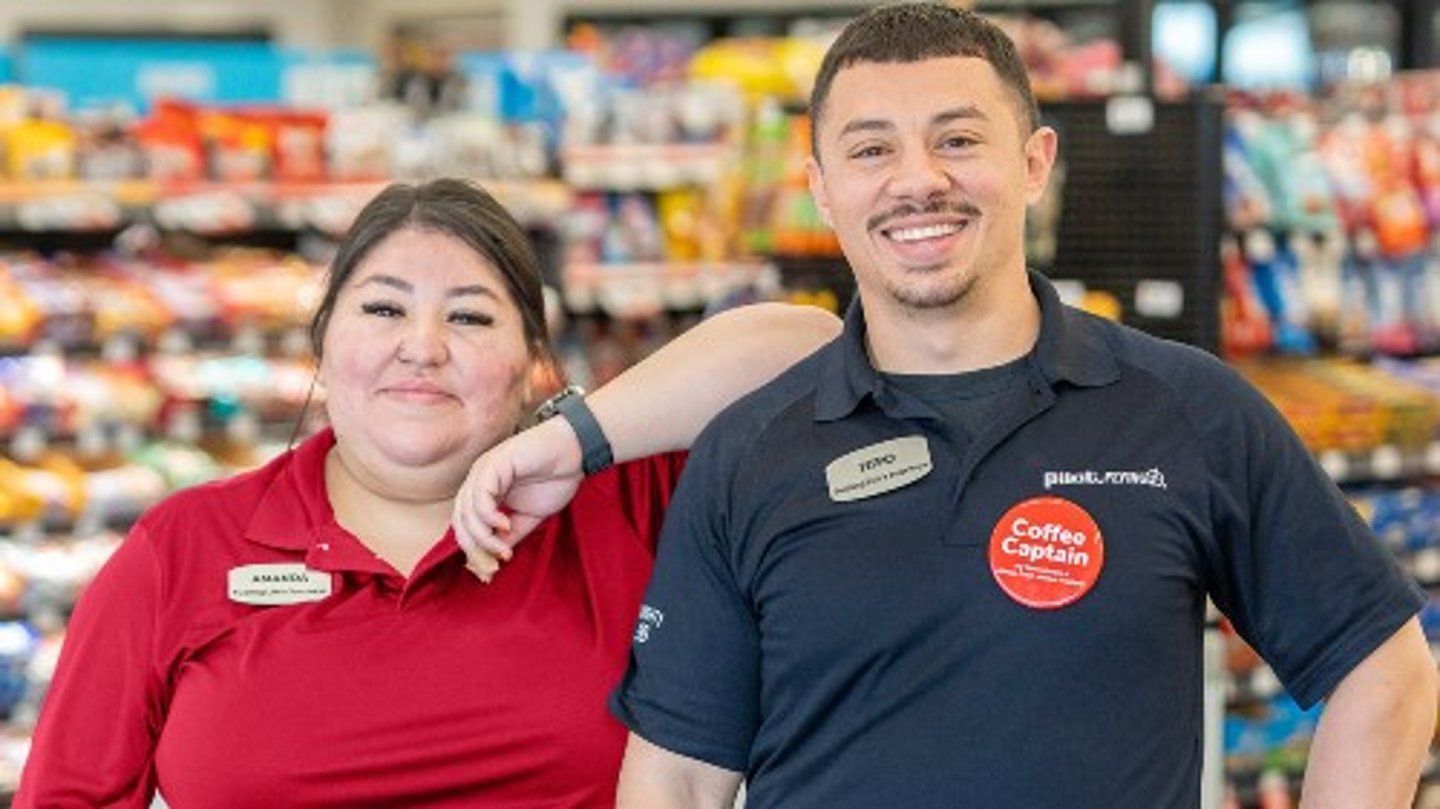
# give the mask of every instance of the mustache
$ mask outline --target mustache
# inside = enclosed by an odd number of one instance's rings
[[[909,203],[899,205],[887,211],[874,215],[867,220],[867,229],[874,230],[883,228],[895,220],[904,217],[931,214],[949,213],[969,217],[980,216],[980,211],[974,205],[961,201],[938,198],[927,201],[924,205]]]

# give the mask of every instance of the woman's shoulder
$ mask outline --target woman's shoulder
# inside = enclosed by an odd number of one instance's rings
[[[135,525],[154,542],[164,542],[173,537],[186,541],[200,533],[211,534],[229,531],[242,531],[273,487],[295,463],[295,451],[290,449],[260,466],[176,490],[145,511]]]

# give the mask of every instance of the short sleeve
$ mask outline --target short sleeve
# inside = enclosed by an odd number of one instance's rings
[[[112,807],[149,807],[155,787],[153,756],[162,721],[162,682],[155,669],[156,622],[161,601],[161,577],[145,529],[137,525],[84,591],[69,622],[55,676],[46,695],[14,805],[18,808],[69,806]]]
[[[1424,603],[1423,595],[1316,462],[1283,417],[1249,384],[1236,380],[1233,399],[1239,406],[1239,418],[1224,434],[1210,437],[1226,453],[1214,483],[1215,547],[1211,549],[1211,594],[1241,635],[1261,654],[1299,704],[1307,707],[1327,697],[1345,676],[1413,616]]]
[[[725,477],[717,472],[716,452],[702,453],[700,444],[682,477],[663,529],[654,572],[638,620],[628,671],[611,699],[611,711],[635,733],[663,748],[734,771],[744,771],[758,722],[759,656],[757,627],[730,565],[724,526]]]

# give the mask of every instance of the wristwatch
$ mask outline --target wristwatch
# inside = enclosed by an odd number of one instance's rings
[[[582,453],[582,472],[588,476],[608,468],[613,462],[612,448],[600,425],[586,402],[583,388],[577,385],[571,385],[564,388],[541,404],[536,411],[537,421],[543,421],[558,415],[566,420],[577,435]]]

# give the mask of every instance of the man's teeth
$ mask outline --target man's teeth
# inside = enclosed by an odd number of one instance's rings
[[[890,239],[901,242],[911,242],[941,237],[959,232],[961,226],[957,224],[937,224],[920,227],[896,229],[889,232]]]

